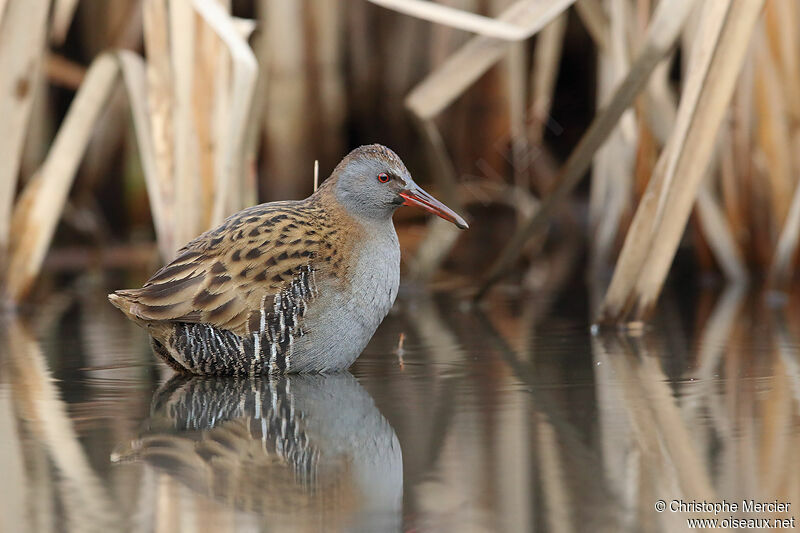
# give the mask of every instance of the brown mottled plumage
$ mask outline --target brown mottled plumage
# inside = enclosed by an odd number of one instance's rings
[[[197,237],[178,252],[176,258],[156,273],[141,289],[121,290],[109,296],[111,302],[152,334],[154,351],[176,370],[201,374],[225,374],[338,370],[350,365],[374,332],[394,300],[399,270],[399,249],[391,220],[391,213],[403,203],[420,205],[465,228],[466,223],[415,185],[400,159],[390,150],[377,144],[353,150],[314,194],[305,200],[277,202],[250,207],[228,218],[222,225]],[[348,343],[349,339],[338,332],[349,324],[354,324],[352,349],[337,347],[334,341]]]

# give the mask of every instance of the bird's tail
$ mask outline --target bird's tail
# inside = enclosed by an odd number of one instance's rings
[[[136,309],[138,306],[138,299],[134,290],[120,290],[108,295],[108,299],[113,305],[119,309],[130,319],[143,327],[146,325],[145,321],[136,313]]]

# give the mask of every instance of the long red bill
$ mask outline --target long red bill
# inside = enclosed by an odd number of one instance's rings
[[[463,218],[422,189],[416,186],[415,188],[402,191],[399,195],[405,199],[402,205],[409,206],[418,206],[440,217],[453,223],[460,229],[466,229],[469,227],[467,223]]]

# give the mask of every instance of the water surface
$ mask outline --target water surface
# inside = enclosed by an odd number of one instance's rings
[[[3,324],[0,353],[0,531],[683,531],[691,518],[791,518],[800,508],[798,401],[800,397],[800,317],[792,300],[770,307],[762,296],[731,291],[677,301],[667,295],[652,325],[642,331],[590,333],[585,292],[499,296],[477,309],[455,296],[404,293],[350,374],[250,379],[177,378],[152,357],[145,334],[106,303],[103,288],[55,297],[45,305],[27,311],[30,319]],[[737,512],[655,511],[658,502],[737,502]],[[742,500],[789,502],[789,512],[742,513]]]

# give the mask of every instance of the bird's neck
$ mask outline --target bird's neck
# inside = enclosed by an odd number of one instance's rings
[[[333,173],[307,200],[319,206],[323,210],[342,222],[346,225],[351,224],[363,230],[368,235],[379,235],[384,234],[388,236],[395,234],[392,218],[394,210],[388,210],[379,208],[371,209],[364,206],[351,207],[349,208],[344,205],[337,187],[338,176]]]

